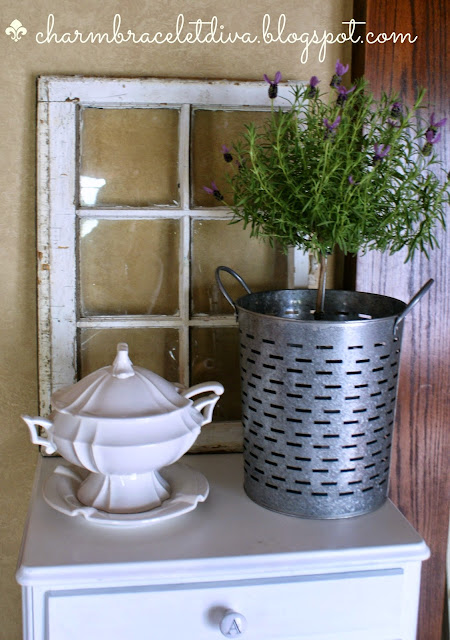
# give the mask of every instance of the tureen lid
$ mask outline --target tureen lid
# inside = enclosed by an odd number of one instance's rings
[[[73,385],[59,390],[52,395],[52,404],[55,409],[76,415],[116,418],[148,417],[169,413],[193,403],[178,392],[176,386],[154,373],[142,367],[133,365],[128,355],[128,345],[120,342],[117,347],[117,354],[113,364],[94,371]]]

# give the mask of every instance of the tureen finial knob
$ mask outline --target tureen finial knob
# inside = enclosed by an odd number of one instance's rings
[[[115,359],[113,363],[112,374],[113,376],[121,379],[130,377],[134,375],[135,373],[132,363],[128,355],[128,345],[125,343],[119,343],[117,346],[117,354]]]

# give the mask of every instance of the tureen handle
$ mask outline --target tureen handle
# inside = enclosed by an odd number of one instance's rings
[[[217,402],[224,391],[224,388],[222,384],[214,381],[215,382],[200,383],[191,387],[184,391],[181,391],[181,395],[188,399],[201,393],[212,392],[205,396],[200,397],[193,402],[193,407],[199,411],[203,417],[201,427],[211,422],[214,408]]]
[[[50,431],[53,426],[53,423],[47,419],[39,417],[33,417],[22,415],[21,417],[26,423],[30,431],[32,443],[40,445],[44,447],[47,454],[51,454],[56,452],[57,448],[54,443]],[[48,439],[40,436],[37,426],[45,429],[49,435]]]

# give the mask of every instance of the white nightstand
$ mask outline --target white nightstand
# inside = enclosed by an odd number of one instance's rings
[[[339,520],[307,520],[274,513],[253,503],[243,492],[243,466],[240,454],[188,455],[183,460],[203,473],[210,483],[210,496],[192,512],[166,521],[131,529],[113,528],[93,524],[78,516],[72,518],[49,507],[43,499],[42,487],[57,465],[66,463],[60,458],[40,458],[16,579],[23,587],[24,640],[209,640],[241,636],[249,640],[281,639],[286,640],[414,640],[416,631],[421,562],[429,556],[429,548],[390,501],[372,514]]]

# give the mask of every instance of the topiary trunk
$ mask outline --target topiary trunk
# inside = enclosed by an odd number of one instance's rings
[[[325,296],[327,273],[327,265],[328,259],[326,254],[321,254],[319,262],[319,277],[317,293],[316,302],[316,307],[314,317],[317,320],[323,319],[325,314],[324,308],[325,300]]]

